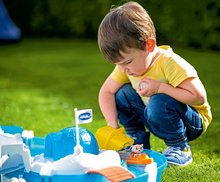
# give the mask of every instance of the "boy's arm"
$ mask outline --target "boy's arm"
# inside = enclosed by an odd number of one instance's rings
[[[176,88],[168,84],[165,84],[163,83],[160,85],[159,92],[167,94],[178,100],[183,103],[191,105],[202,105],[206,100],[206,92],[204,87],[199,78],[188,78],[178,85]]]
[[[199,105],[203,104],[206,100],[206,92],[204,87],[199,78],[193,77],[185,80],[176,87],[174,87],[168,83],[164,83],[154,80],[147,78],[145,78],[141,81],[147,83],[147,87],[144,89],[138,89],[138,93],[143,96],[147,96],[149,97],[154,94],[159,93],[163,93],[168,95],[183,103],[191,105]]]
[[[116,107],[115,98],[115,94],[122,85],[122,84],[119,83],[115,81],[109,76],[104,83],[101,88],[99,94],[99,102],[100,108],[104,117],[108,124],[110,126],[117,129],[118,127],[119,129],[118,120]]]

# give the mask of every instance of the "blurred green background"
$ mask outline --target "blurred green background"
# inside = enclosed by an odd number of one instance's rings
[[[96,38],[98,27],[103,17],[109,10],[112,5],[118,5],[126,1],[114,0],[51,0],[4,0],[6,6],[12,19],[21,29],[24,37],[28,36],[59,37],[71,37]],[[207,48],[215,50],[220,50],[220,0],[193,0],[179,0],[181,1],[170,0],[166,1],[162,0],[136,0],[145,7],[151,16],[155,24],[157,31],[158,42],[161,43],[171,44],[174,46],[187,46],[199,48]]]

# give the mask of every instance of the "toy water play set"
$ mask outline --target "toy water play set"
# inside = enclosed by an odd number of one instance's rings
[[[134,140],[126,135],[124,128],[115,129],[108,126],[104,127],[98,129],[94,136],[89,130],[83,128],[79,128],[78,124],[91,122],[92,118],[92,110],[79,110],[75,109],[75,127],[65,128],[57,132],[49,133],[45,138],[41,137],[35,137],[33,131],[29,131],[17,126],[0,126],[0,182],[58,182],[85,181],[92,182],[118,181],[139,182],[146,181],[151,182],[156,181],[160,181],[163,172],[167,166],[166,158],[160,153],[150,150],[144,150],[142,144],[134,144]]]

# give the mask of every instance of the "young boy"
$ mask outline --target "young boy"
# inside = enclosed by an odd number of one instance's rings
[[[128,135],[134,138],[135,143],[143,143],[145,148],[150,148],[149,139],[150,133],[146,131],[145,127],[156,136],[164,140],[168,148],[163,152],[170,164],[181,165],[186,165],[192,162],[192,157],[189,142],[199,137],[207,128],[211,121],[212,117],[205,90],[194,68],[182,58],[173,52],[170,46],[156,46],[156,37],[154,24],[146,11],[142,6],[135,2],[128,2],[120,6],[112,9],[104,18],[100,25],[98,33],[98,41],[99,47],[105,58],[110,62],[116,65],[113,71],[106,80],[100,90],[99,97],[99,102],[101,110],[108,124],[114,128],[119,128],[118,120],[124,127]]]

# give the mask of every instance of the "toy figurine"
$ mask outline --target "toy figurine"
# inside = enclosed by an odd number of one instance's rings
[[[143,144],[135,144],[137,145],[132,145],[131,148],[132,153],[130,154],[130,158],[127,160],[125,161],[129,164],[138,164],[142,165],[140,164],[144,165],[149,164],[153,162],[153,158],[150,158],[145,152],[144,154]]]

